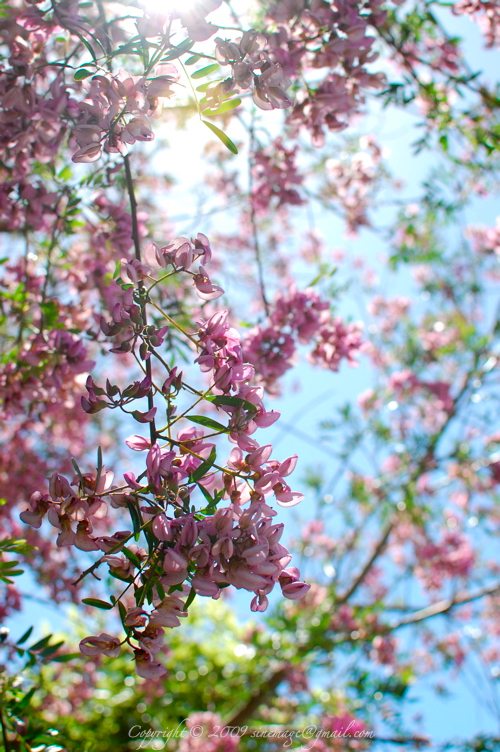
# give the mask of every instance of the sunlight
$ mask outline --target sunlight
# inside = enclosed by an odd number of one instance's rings
[[[140,0],[141,6],[145,9],[151,12],[168,14],[177,11],[187,11],[194,10],[199,0]]]

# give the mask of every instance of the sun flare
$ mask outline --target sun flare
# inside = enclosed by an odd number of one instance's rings
[[[140,0],[142,7],[146,10],[151,12],[168,14],[173,12],[194,10],[199,1],[200,0]]]

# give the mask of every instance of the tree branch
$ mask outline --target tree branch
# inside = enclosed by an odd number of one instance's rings
[[[235,713],[225,720],[224,726],[243,726],[247,718],[251,717],[256,710],[265,700],[268,695],[273,692],[277,687],[286,677],[291,668],[290,664],[281,664],[258,689]]]
[[[387,525],[381,537],[375,547],[371,555],[347,590],[337,599],[336,605],[340,605],[346,602],[354,593],[363,582],[370,571],[374,563],[386,547],[389,538],[395,524],[395,520],[393,518]]]
[[[433,616],[445,614],[456,606],[463,605],[488,595],[492,595],[500,592],[500,583],[495,584],[497,585],[485,587],[473,593],[467,592],[461,594],[457,594],[454,598],[448,599],[444,599],[436,603],[421,609],[403,618],[389,628],[392,631],[401,627],[417,623]]]

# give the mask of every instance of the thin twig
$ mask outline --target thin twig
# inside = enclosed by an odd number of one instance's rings
[[[252,229],[253,242],[256,262],[257,266],[259,283],[261,295],[267,317],[270,315],[270,306],[266,294],[262,256],[258,234],[257,222],[254,202],[253,197],[253,163],[252,158],[255,148],[255,135],[253,121],[250,126],[250,140],[248,166],[249,168],[249,194],[250,218]]]
[[[442,615],[448,612],[456,606],[463,605],[479,599],[488,595],[492,595],[500,592],[500,582],[492,586],[488,586],[476,591],[472,593],[468,592],[458,594],[452,598],[445,599],[414,612],[408,616],[401,619],[390,627],[390,631],[409,625],[417,623],[437,615]]]
[[[124,161],[127,190],[130,202],[132,222],[132,236],[136,259],[141,262],[140,240],[139,233],[137,213],[137,203],[135,195],[134,185],[130,165],[130,160],[128,155],[124,155]],[[143,281],[139,280],[138,285],[141,301],[141,308],[144,328],[147,326],[146,297],[146,290]],[[153,446],[156,441],[156,426],[154,418],[149,422],[151,443]],[[148,411],[152,410],[154,406],[154,394],[153,387],[151,386],[147,396],[148,402]],[[148,358],[145,363],[146,374],[152,385],[152,369],[150,358]]]

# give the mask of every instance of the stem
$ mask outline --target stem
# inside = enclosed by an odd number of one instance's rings
[[[197,349],[200,348],[200,343],[193,337],[183,330],[181,326],[180,326],[157,305],[151,300],[151,305],[157,309],[164,317],[166,319],[180,332],[185,336],[195,345]]]
[[[253,193],[252,156],[254,152],[255,142],[255,134],[253,121],[250,126],[250,146],[248,166],[249,168],[249,191],[250,219],[252,227],[253,241],[256,262],[257,266],[259,283],[261,295],[267,317],[270,315],[270,308],[266,293],[264,277],[264,273],[261,250],[258,235],[257,222],[253,197]]]
[[[140,242],[137,213],[137,204],[132,176],[131,172],[129,156],[125,154],[124,161],[127,190],[130,202],[132,222],[132,236],[136,258],[140,263],[141,259]],[[141,309],[144,327],[147,327],[147,316],[145,296],[146,296],[146,290],[143,281],[139,279],[138,286],[141,299]],[[156,426],[154,418],[149,424],[150,428],[150,436],[152,445],[156,444]],[[154,407],[154,396],[153,387],[151,386],[147,396],[148,402],[148,411]],[[148,358],[145,364],[146,374],[152,385],[152,368],[150,359]]]
[[[11,752],[11,749],[10,744],[8,740],[6,728],[4,722],[2,711],[0,706],[0,724],[2,728],[2,732],[3,742],[5,748],[5,752]]]
[[[71,584],[74,586],[78,585],[87,575],[92,573],[101,565],[103,561],[105,556],[113,554],[119,552],[126,544],[130,539],[134,537],[135,533],[132,532],[129,536],[115,545],[88,568]],[[150,524],[152,520],[148,520],[141,526],[140,531],[144,530],[146,526]]]

